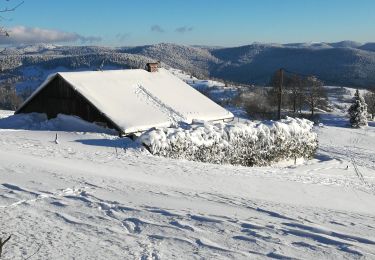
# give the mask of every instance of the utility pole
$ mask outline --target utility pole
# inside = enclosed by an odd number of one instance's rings
[[[281,112],[282,96],[283,79],[284,77],[284,70],[281,68],[279,71],[279,82],[278,99],[278,120],[282,119],[281,118]]]

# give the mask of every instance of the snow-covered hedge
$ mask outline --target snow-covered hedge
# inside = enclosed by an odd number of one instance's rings
[[[152,154],[166,157],[189,160],[222,164],[228,164],[249,166],[260,165],[266,165],[283,160],[305,157],[306,158],[312,157],[318,147],[317,136],[312,130],[314,124],[310,121],[305,119],[288,118],[279,122],[252,123],[216,124],[209,123],[192,125],[185,128],[168,128],[151,130],[140,136],[139,141],[143,143],[149,149]]]

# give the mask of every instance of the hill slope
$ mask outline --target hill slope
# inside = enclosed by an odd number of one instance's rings
[[[26,82],[18,85],[19,89],[27,87],[34,88],[51,72],[62,71],[132,68],[143,68],[146,62],[158,60],[162,61],[163,65],[172,67],[186,71],[198,77],[204,77],[209,76],[242,83],[263,85],[268,83],[273,72],[282,67],[288,70],[304,74],[312,74],[317,76],[328,84],[361,87],[375,87],[375,60],[374,43],[362,44],[347,41],[337,43],[321,43],[277,44],[255,44],[232,48],[220,48],[194,47],[165,43],[145,46],[116,48],[87,46],[72,46],[38,45],[14,48],[10,48],[0,55],[1,71],[0,79],[7,79],[11,81]]]
[[[302,74],[316,75],[328,84],[335,85],[343,85],[368,86],[375,83],[375,53],[352,48],[300,48],[279,46],[261,45],[250,45],[236,48],[232,48],[213,50],[212,54],[216,57],[227,62],[225,62],[211,71],[211,75],[231,80],[245,83],[252,82],[262,84],[269,82],[271,76],[277,69],[282,68]]]

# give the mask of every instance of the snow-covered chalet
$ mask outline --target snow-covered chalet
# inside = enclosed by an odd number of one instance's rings
[[[145,71],[141,69],[125,70],[93,71],[75,72],[61,72],[50,75],[41,86],[37,88],[34,92],[20,107],[15,114],[36,112],[47,114],[48,118],[53,118],[60,114],[75,115],[89,122],[93,122],[106,127],[116,129],[120,135],[129,135],[156,127],[167,127],[176,122],[191,123],[196,120],[203,121],[213,121],[230,120],[234,115],[205,96],[165,69],[161,68],[155,68],[155,64],[148,64]]]

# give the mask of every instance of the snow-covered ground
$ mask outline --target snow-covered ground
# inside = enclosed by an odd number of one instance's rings
[[[230,101],[237,96],[244,87],[240,85],[227,85],[221,82],[214,80],[203,80],[192,76],[181,70],[170,68],[169,69],[170,72],[184,81],[191,86],[207,96],[214,101],[224,107],[228,110],[238,118],[247,118],[245,110],[239,107],[233,105]],[[248,91],[246,88],[243,90]]]
[[[0,119],[0,171],[0,237],[12,234],[12,239],[4,246],[3,259],[23,259],[30,256],[34,259],[270,259],[375,259],[375,124],[371,123],[367,129],[352,129],[347,127],[345,115],[337,110],[321,118],[325,126],[316,129],[319,135],[319,149],[315,159],[293,166],[256,167],[252,168],[224,165],[216,165],[163,158],[151,156],[146,150],[129,139],[121,139],[105,133],[92,133],[57,131],[59,144],[54,142],[56,132],[53,127],[61,128],[64,120],[26,130],[17,124],[11,129],[5,129],[10,119]],[[0,118],[10,116],[10,111],[1,111]]]

